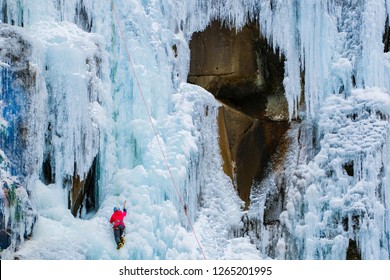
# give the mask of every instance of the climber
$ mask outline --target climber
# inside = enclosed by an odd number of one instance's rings
[[[113,226],[114,237],[117,244],[117,249],[119,249],[123,246],[125,241],[124,237],[125,229],[126,228],[123,220],[127,213],[126,206],[126,202],[125,200],[123,207],[123,211],[121,211],[119,207],[114,207],[113,211],[114,211],[110,219],[110,224],[114,225]]]

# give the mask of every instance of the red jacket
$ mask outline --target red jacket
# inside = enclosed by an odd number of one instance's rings
[[[127,212],[125,208],[123,212],[121,210],[115,211],[112,215],[110,219],[110,224],[112,224],[114,223],[113,227],[118,227],[120,225],[126,226],[125,225],[123,221],[124,217],[125,217]]]

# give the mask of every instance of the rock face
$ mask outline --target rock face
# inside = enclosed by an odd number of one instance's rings
[[[0,132],[0,216],[0,250],[10,247],[14,250],[18,245],[31,235],[36,219],[36,213],[32,205],[26,177],[37,170],[36,163],[40,157],[32,157],[31,139],[39,140],[43,135],[38,132],[41,122],[39,118],[42,107],[34,107],[36,99],[39,95],[37,91],[38,86],[38,69],[30,61],[32,53],[32,44],[26,37],[22,29],[2,24],[0,30],[1,45],[0,50],[0,119],[1,123]],[[34,111],[38,113],[36,118],[31,117]]]
[[[260,36],[259,28],[254,24],[249,24],[239,31],[221,26],[220,22],[214,22],[203,32],[195,33],[190,43],[191,55],[191,63],[188,81],[203,87],[212,93],[222,104],[218,119],[221,151],[224,162],[224,170],[232,179],[240,196],[245,202],[248,208],[251,188],[254,181],[263,179],[264,171],[270,157],[289,126],[288,119],[288,109],[283,88],[284,68],[279,55],[275,54],[268,45],[265,39]]]
[[[7,128],[7,133],[2,134],[0,140],[1,149],[8,155],[13,167],[14,171],[20,176],[24,177],[34,172],[34,159],[30,156],[31,152],[28,141],[32,137],[38,140],[41,136],[36,133],[40,126],[40,120],[31,119],[31,114],[33,110],[37,110],[40,114],[42,108],[33,108],[37,93],[37,76],[38,70],[30,61],[32,53],[32,46],[30,41],[26,39],[22,30],[5,25],[0,27],[0,36],[3,45],[14,46],[9,48],[0,47],[0,61],[4,63],[0,68],[1,76],[0,80],[1,84],[1,111],[4,118],[9,124]]]

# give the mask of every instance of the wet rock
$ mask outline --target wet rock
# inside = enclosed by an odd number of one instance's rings
[[[80,175],[76,174],[71,180],[71,187],[69,193],[68,207],[71,211],[74,216],[82,216],[81,213],[84,207],[85,214],[95,209],[95,201],[97,182],[97,158],[96,156],[88,173],[84,179],[81,179]]]
[[[252,182],[263,179],[265,168],[272,154],[289,126],[288,119],[288,109],[283,89],[284,67],[279,55],[274,53],[260,33],[258,26],[254,24],[249,24],[239,31],[224,27],[218,22],[213,22],[205,31],[194,34],[190,43],[191,53],[191,61],[188,81],[201,86],[212,93],[222,104],[218,118],[221,151],[224,162],[223,168],[226,174],[230,176],[240,196],[245,202],[248,208]]]

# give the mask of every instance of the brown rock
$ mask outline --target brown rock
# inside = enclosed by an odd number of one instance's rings
[[[188,81],[201,86],[212,93],[222,104],[218,117],[221,153],[224,163],[223,168],[226,174],[230,176],[240,196],[248,207],[251,188],[254,181],[262,179],[268,162],[289,126],[288,119],[288,108],[283,89],[284,67],[279,55],[274,53],[267,43],[265,39],[261,37],[258,26],[254,24],[249,24],[239,31],[222,26],[219,22],[213,22],[206,30],[194,34],[190,43],[191,55],[190,71]]]
[[[69,193],[68,207],[71,211],[72,214],[76,217],[81,211],[84,206],[87,212],[95,207],[95,194],[96,178],[97,162],[97,158],[95,158],[91,167],[88,173],[82,181],[79,174],[75,174],[71,180],[71,187]]]

